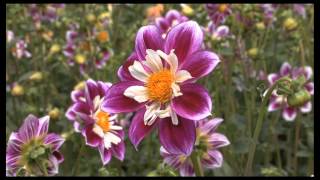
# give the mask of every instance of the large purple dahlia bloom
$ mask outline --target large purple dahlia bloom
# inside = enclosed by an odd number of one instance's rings
[[[229,140],[222,134],[215,131],[219,125],[223,120],[220,118],[213,118],[215,119],[208,120],[206,119],[196,122],[196,131],[197,136],[194,149],[199,153],[200,157],[200,161],[203,166],[208,169],[212,169],[221,167],[223,162],[223,155],[218,149],[222,147],[226,146],[230,144]],[[192,162],[189,155],[181,154],[177,154],[169,153],[165,148],[161,147],[160,152],[161,156],[164,158],[164,162],[168,164],[176,169],[179,169],[181,176],[193,176],[195,175]]]
[[[281,78],[281,77],[288,76],[294,80],[295,80],[301,76],[304,76],[307,81],[304,85],[305,93],[309,93],[309,95],[313,95],[314,93],[314,83],[310,81],[311,77],[312,77],[313,71],[311,67],[309,66],[302,67],[296,68],[292,68],[290,64],[286,62],[282,64],[282,65],[279,73],[272,73],[268,75],[268,81],[270,86],[274,84],[277,80]],[[308,101],[302,105],[297,107],[293,107],[289,106],[288,101],[286,96],[277,94],[274,90],[271,96],[269,105],[268,110],[269,112],[274,111],[279,109],[283,109],[282,113],[282,117],[287,121],[293,121],[296,117],[299,110],[303,113],[309,113],[312,109],[312,105],[311,101]]]
[[[118,73],[121,82],[113,85],[106,95],[107,101],[103,102],[101,107],[105,111],[114,113],[138,111],[133,118],[129,131],[129,137],[132,143],[137,147],[141,140],[155,127],[159,127],[159,136],[161,144],[170,152],[187,154],[191,153],[195,138],[195,129],[194,120],[200,120],[211,115],[212,103],[210,96],[206,89],[194,82],[198,79],[210,73],[217,65],[220,61],[218,56],[215,53],[200,49],[203,42],[203,33],[199,25],[193,21],[188,21],[173,27],[168,33],[164,40],[161,36],[161,31],[154,25],[145,26],[139,29],[136,37],[135,46],[135,50],[124,64],[119,68]]]
[[[54,175],[58,173],[58,166],[64,159],[62,154],[60,154],[59,149],[64,142],[64,139],[60,136],[54,133],[48,133],[49,120],[49,116],[45,116],[39,119],[33,115],[29,114],[24,121],[23,125],[19,128],[18,132],[11,133],[7,146],[6,155],[6,172],[7,176],[15,176],[19,175],[30,176],[42,176],[46,175],[50,176]]]
[[[122,161],[124,158],[125,149],[124,138],[124,133],[121,127],[116,120],[118,115],[110,112],[101,110],[101,102],[105,100],[108,101],[105,96],[108,90],[112,84],[99,81],[96,82],[90,79],[86,81],[85,89],[81,90],[75,90],[71,92],[72,105],[66,113],[66,117],[72,122],[76,132],[81,132],[85,139],[87,145],[93,147],[98,148],[101,156],[102,161],[104,165],[108,163],[113,155],[117,158]]]

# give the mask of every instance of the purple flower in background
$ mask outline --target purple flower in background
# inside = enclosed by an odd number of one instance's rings
[[[184,22],[188,21],[188,18],[176,10],[171,10],[166,13],[165,17],[160,17],[156,18],[155,23],[156,27],[157,26],[161,33],[163,38],[165,38],[166,35],[170,29],[176,25],[181,23]]]
[[[6,33],[7,42],[10,43],[14,38],[15,37],[13,31],[9,30],[7,30]]]
[[[223,155],[218,149],[222,147],[226,146],[230,144],[229,140],[222,134],[215,131],[219,125],[223,120],[220,118],[215,118],[210,120],[205,119],[200,121],[196,121],[196,125],[197,139],[195,145],[195,149],[199,153],[200,157],[200,161],[203,166],[208,169],[212,169],[221,167],[223,162]],[[182,154],[177,154],[169,153],[165,148],[161,146],[160,151],[161,156],[164,158],[164,162],[168,164],[174,168],[179,170],[181,176],[193,176],[195,175],[192,162],[190,156]]]
[[[293,8],[294,12],[300,15],[304,18],[306,18],[306,14],[305,5],[303,4],[293,4]]]
[[[210,115],[212,107],[212,102],[209,94],[207,90],[201,86],[195,83],[196,80],[210,73],[217,65],[220,61],[218,56],[213,52],[202,50],[201,46],[203,42],[203,33],[199,25],[194,21],[187,21],[173,27],[168,33],[164,40],[161,36],[161,32],[156,26],[152,25],[145,26],[139,29],[136,37],[135,50],[124,65],[119,68],[118,75],[122,81],[112,86],[106,96],[107,101],[103,102],[102,106],[102,110],[114,113],[138,111],[133,118],[129,131],[129,138],[136,148],[142,139],[155,127],[159,127],[159,134],[160,142],[167,151],[174,153],[179,153],[190,154],[195,140],[195,131],[194,120],[200,120]]]
[[[276,19],[275,15],[274,14],[276,10],[277,6],[278,5],[272,4],[261,4],[259,5],[262,10],[263,10],[264,16],[264,20],[265,24],[269,25],[273,25],[272,24]]]
[[[27,50],[27,43],[23,40],[18,40],[16,43],[15,48],[12,49],[12,52],[13,56],[14,56],[19,59],[23,58],[24,57],[29,58],[33,55]]]
[[[283,95],[278,95],[275,90],[271,96],[271,97],[268,109],[269,112],[274,111],[279,109],[283,109],[282,113],[282,117],[287,121],[293,121],[296,117],[299,110],[303,113],[307,113],[311,112],[312,108],[312,104],[311,101],[309,101],[300,106],[296,107],[290,107],[288,103],[288,98]],[[276,80],[280,79],[281,77],[288,76],[294,80],[295,80],[301,76],[304,76],[306,80],[310,80],[312,76],[313,72],[312,68],[309,66],[302,67],[296,68],[292,68],[290,64],[286,62],[282,64],[282,65],[279,73],[272,73],[268,75],[268,81],[270,86],[274,84]],[[304,84],[305,93],[309,93],[309,95],[313,95],[314,93],[314,83],[312,82],[308,82]]]
[[[43,6],[44,5],[30,4],[29,7],[29,13],[31,16],[36,25],[37,26],[39,27],[41,23],[41,21],[47,21],[52,23],[52,22],[56,21],[58,17],[57,14],[58,9],[61,9],[65,7],[65,5],[63,4],[50,4]]]
[[[59,149],[64,142],[64,139],[58,135],[54,133],[48,133],[49,120],[49,116],[46,116],[39,119],[33,115],[29,114],[24,121],[23,125],[19,128],[18,132],[11,133],[7,146],[6,155],[6,172],[7,176],[16,176],[20,175],[29,176],[35,176],[46,175],[50,176],[54,175],[58,173],[58,166],[64,159],[62,154],[60,154]]]
[[[205,7],[207,11],[208,15],[215,26],[217,26],[225,22],[226,18],[227,17],[232,13],[231,6],[231,4],[206,4]]]
[[[215,39],[219,40],[229,35],[229,27],[225,25],[222,25],[217,27],[210,21],[208,25],[208,32],[213,39]]]
[[[98,149],[100,153],[102,161],[104,165],[108,163],[111,159],[111,154],[117,158],[122,161],[124,158],[125,149],[124,138],[124,132],[119,124],[116,120],[117,118],[117,114],[111,113],[106,112],[101,109],[101,102],[105,100],[108,101],[105,97],[108,90],[112,84],[99,81],[96,82],[90,79],[86,81],[85,89],[81,90],[74,90],[71,94],[72,104],[69,108],[66,113],[66,117],[72,122],[76,132],[81,132],[85,139],[87,145]]]

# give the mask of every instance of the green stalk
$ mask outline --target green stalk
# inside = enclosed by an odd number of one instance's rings
[[[298,174],[297,170],[298,172],[298,159],[297,154],[299,142],[300,132],[301,119],[299,116],[296,121],[295,134],[294,152],[293,165],[294,175],[297,175]]]
[[[292,81],[287,77],[283,77],[278,80],[268,89],[267,93],[263,98],[261,106],[259,112],[258,120],[257,121],[256,126],[253,137],[253,142],[251,142],[251,144],[249,148],[248,158],[246,166],[245,175],[247,176],[252,175],[252,165],[255,153],[257,143],[261,130],[263,122],[263,118],[265,114],[266,110],[266,108],[265,107],[273,91],[277,86],[280,82],[287,81]]]
[[[76,158],[75,165],[74,164],[73,168],[72,172],[73,176],[77,176],[76,175],[78,171],[80,158],[82,153],[84,149],[84,143],[85,142],[81,141],[81,145],[80,149],[78,153],[77,160]]]
[[[200,158],[197,152],[198,151],[194,151],[193,153],[192,151],[191,158],[192,162],[195,172],[196,176],[204,176],[203,170],[201,165]]]

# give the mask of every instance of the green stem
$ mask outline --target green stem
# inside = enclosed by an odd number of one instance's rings
[[[250,176],[248,175],[252,175],[252,165],[255,153],[257,143],[261,130],[263,123],[263,118],[265,114],[266,110],[266,108],[265,107],[273,91],[277,86],[280,83],[278,82],[288,81],[292,81],[287,77],[285,76],[276,81],[268,90],[266,94],[263,98],[259,113],[258,119],[256,125],[256,126],[253,137],[253,142],[251,142],[251,144],[249,148],[248,158],[246,166],[245,175]]]
[[[300,132],[300,126],[301,122],[300,119],[302,118],[298,117],[296,121],[295,134],[295,138],[294,151],[293,166],[294,171],[294,175],[297,175],[298,174],[297,170],[298,172],[298,159],[297,155],[299,142]]]
[[[47,170],[44,166],[43,163],[42,163],[37,160],[36,159],[36,163],[39,168],[43,174],[44,176],[48,176]]]
[[[196,151],[192,152],[191,157],[191,158],[195,172],[196,176],[204,176],[203,170],[201,164],[200,159],[197,152]]]
[[[79,161],[82,153],[84,149],[84,143],[85,142],[81,141],[81,145],[80,149],[78,153],[77,160],[76,158],[75,165],[73,167],[72,173],[74,177],[76,174],[77,174],[79,166]]]

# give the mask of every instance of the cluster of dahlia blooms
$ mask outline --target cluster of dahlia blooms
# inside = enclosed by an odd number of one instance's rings
[[[223,156],[218,149],[222,147],[226,146],[230,144],[229,140],[222,134],[215,131],[219,125],[223,120],[220,118],[215,118],[210,120],[206,119],[202,120],[196,122],[196,139],[195,146],[193,150],[197,152],[199,155],[201,163],[205,168],[210,169],[221,167],[223,160]],[[190,155],[169,153],[164,147],[160,147],[160,155],[164,158],[164,162],[179,170],[181,176],[195,176],[193,165],[191,160]]]
[[[310,98],[314,93],[314,83],[310,81],[313,73],[312,68],[309,66],[294,68],[287,62],[282,64],[279,73],[272,73],[268,75],[268,81],[270,86],[274,84],[276,81],[282,77],[287,76],[297,83],[301,82],[301,77],[302,79],[301,88],[295,88],[298,89],[293,91],[289,96],[277,93],[277,91],[274,91],[271,96],[268,111],[274,111],[282,108],[282,117],[287,121],[293,121],[296,117],[299,110],[303,113],[307,113],[311,112],[312,108],[312,104]],[[291,86],[295,86],[294,84]]]
[[[100,153],[101,158],[104,165],[108,163],[111,159],[112,155],[122,161],[124,158],[125,149],[124,138],[124,132],[119,124],[117,120],[117,114],[101,110],[101,103],[104,101],[108,102],[106,95],[108,91],[112,84],[99,81],[94,81],[90,79],[86,81],[84,89],[76,90],[72,91],[71,95],[72,103],[71,108],[70,106],[66,113],[66,116],[73,124],[75,131],[80,133],[84,136],[86,144],[87,145],[98,149]]]
[[[28,58],[32,57],[32,55],[27,49],[27,43],[23,40],[15,37],[15,36],[13,32],[14,31],[8,30],[6,32],[6,37],[8,45],[11,46],[13,42],[14,44],[14,46],[10,49],[13,56],[17,58],[18,59],[24,58]]]
[[[28,115],[23,124],[17,132],[11,133],[7,146],[6,153],[6,175],[9,176],[38,176],[43,175],[50,176],[54,175],[58,173],[58,166],[64,159],[61,153],[60,155],[59,149],[64,142],[64,139],[58,135],[54,133],[48,133],[49,120],[49,116],[38,118],[33,115]]]
[[[83,33],[79,32],[79,24],[72,24],[69,29],[66,33],[66,44],[63,53],[68,59],[67,61],[70,66],[74,66],[76,62],[79,66],[80,73],[83,74],[87,71],[91,63],[93,63],[93,67],[100,69],[104,67],[107,61],[110,57],[110,53],[105,47],[104,49],[102,45],[109,40],[109,35],[107,31],[103,30],[98,30],[97,28],[93,28],[92,32],[90,34],[91,37],[88,37],[87,33]],[[96,52],[97,56],[89,57],[92,51]],[[103,27],[106,27],[108,21],[104,21],[105,23]],[[89,39],[96,39],[95,43]],[[91,59],[91,62],[87,59]]]

